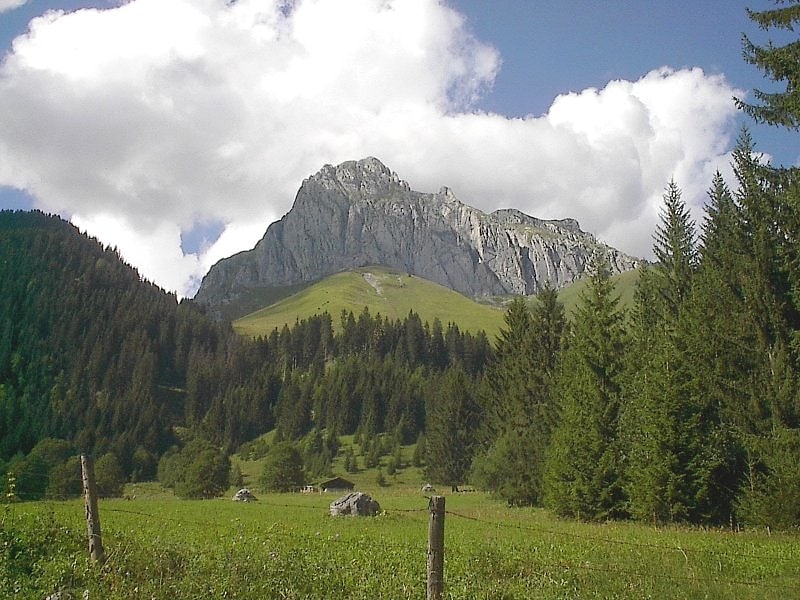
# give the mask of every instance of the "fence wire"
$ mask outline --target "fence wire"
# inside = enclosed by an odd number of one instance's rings
[[[509,530],[590,541],[605,544],[611,544],[664,552],[679,552],[686,558],[688,554],[700,554],[719,559],[774,560],[774,556],[760,554],[697,548],[688,548],[678,545],[636,541],[539,527],[506,521],[491,520],[448,510],[444,514],[459,520],[474,523],[482,527]],[[619,577],[656,579],[664,581],[684,581],[735,586],[758,586],[774,590],[796,591],[797,584],[775,584],[763,579],[756,580],[690,575],[647,573],[621,567],[610,568],[585,561],[537,561],[536,566],[543,569],[577,570],[602,573]],[[187,519],[161,513],[157,514],[138,510],[102,506],[100,510],[101,516],[108,513],[129,515],[146,518],[154,521],[177,523],[188,527],[201,526],[217,528],[226,528],[239,519],[201,519],[194,517]],[[303,533],[296,530],[288,531],[271,530],[264,535],[274,539],[297,539],[298,534],[307,539],[315,539],[327,544],[350,543],[350,536],[322,536],[318,533]],[[414,509],[389,508],[382,511],[387,515],[396,515],[418,526],[428,521],[421,517],[430,513],[427,507]],[[405,553],[426,552],[426,540],[399,543],[385,538],[380,538],[380,547]],[[315,511],[324,514],[328,508],[314,505],[288,502],[281,503],[258,500],[257,505],[283,509]],[[456,545],[445,547],[445,554],[471,558],[473,554],[461,551]],[[108,559],[113,562],[114,555],[125,548],[107,547]],[[800,582],[800,576],[785,574],[780,578],[793,582]],[[106,529],[103,535],[110,537],[114,535]],[[122,544],[127,543],[120,538]]]

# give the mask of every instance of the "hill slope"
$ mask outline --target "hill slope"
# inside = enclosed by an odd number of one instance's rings
[[[402,319],[412,310],[418,314],[422,320],[431,324],[436,317],[445,325],[449,322],[457,324],[462,331],[476,332],[483,329],[492,340],[503,323],[503,311],[471,300],[447,288],[412,275],[380,267],[371,267],[335,274],[281,301],[234,321],[234,329],[240,333],[252,336],[267,335],[275,328],[281,329],[285,323],[290,326],[297,320],[328,311],[337,326],[342,310],[358,315],[366,306],[372,315],[380,314],[391,319]]]
[[[336,328],[343,310],[357,315],[366,307],[372,315],[380,314],[393,319],[402,319],[412,310],[430,324],[436,317],[445,325],[450,322],[456,323],[460,330],[474,333],[483,330],[491,342],[504,324],[504,312],[502,308],[476,302],[447,288],[412,275],[380,267],[369,267],[332,275],[292,295],[234,321],[232,326],[239,334],[255,337],[268,335],[273,329],[280,329],[285,325],[290,327],[297,321],[326,312],[332,316]],[[639,271],[633,270],[612,277],[622,308],[630,308]],[[586,285],[586,280],[582,279],[559,291],[559,299],[564,305],[568,316],[572,314]],[[530,303],[536,302],[535,297],[530,297]],[[505,298],[496,298],[501,303]]]
[[[100,453],[114,451],[128,472],[142,469],[137,477],[153,476],[156,457],[174,441],[171,427],[187,423],[187,399],[196,399],[196,393],[186,393],[194,371],[225,352],[226,346],[239,340],[234,333],[201,313],[192,303],[178,303],[176,297],[145,281],[113,251],[80,233],[75,227],[57,217],[38,212],[4,211],[0,213],[0,279],[3,283],[0,310],[0,460],[19,452],[27,453],[42,438],[53,437],[71,440],[79,450]],[[224,388],[224,379],[218,379],[214,385]],[[139,465],[132,459],[138,451]]]
[[[639,269],[618,274],[612,277],[615,293],[619,298],[620,308],[627,309],[633,305],[634,292],[639,276]],[[579,301],[581,295],[586,288],[588,279],[582,279],[569,286],[559,290],[559,300],[564,304],[566,312],[568,316],[572,315]]]

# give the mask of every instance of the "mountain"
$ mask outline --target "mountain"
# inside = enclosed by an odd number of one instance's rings
[[[497,295],[528,295],[536,293],[547,282],[558,289],[582,278],[589,262],[596,254],[605,257],[613,274],[635,268],[640,261],[597,241],[594,236],[581,230],[574,219],[541,220],[512,209],[498,210],[489,214],[461,203],[447,186],[436,193],[416,192],[376,158],[371,157],[334,166],[328,165],[302,183],[291,210],[279,221],[272,223],[254,249],[217,262],[204,278],[194,299],[210,307],[219,316],[242,299],[284,287],[313,282],[332,274],[369,265],[378,265],[416,275],[474,298]]]
[[[137,271],[122,261],[117,252],[80,233],[74,226],[57,217],[38,212],[0,211],[0,279],[3,283],[0,306],[0,465],[18,452],[25,453],[46,437],[73,441],[76,449],[97,454],[113,451],[128,474],[140,477],[153,477],[157,457],[175,441],[173,427],[190,426],[203,419],[213,402],[213,395],[227,390],[230,367],[224,363],[226,357],[250,350],[230,328],[212,320],[190,302],[178,302],[175,296],[140,278]]]
[[[452,368],[478,378],[492,354],[490,341],[482,331],[475,333],[433,319],[429,326],[415,311],[393,318],[364,311],[343,315],[318,314],[299,318],[257,340],[236,334],[230,325],[213,320],[195,302],[181,301],[143,278],[115,252],[56,216],[36,212],[0,211],[0,382],[0,473],[14,472],[20,498],[42,497],[47,487],[47,474],[56,462],[39,463],[45,448],[56,446],[68,453],[88,452],[98,457],[113,453],[126,476],[138,481],[155,477],[158,460],[176,444],[198,437],[228,452],[276,427],[286,439],[297,439],[315,428],[335,427],[339,434],[399,432],[406,442],[413,441],[425,427],[425,407],[437,396],[439,378]],[[388,296],[392,278],[373,271],[370,282]]]

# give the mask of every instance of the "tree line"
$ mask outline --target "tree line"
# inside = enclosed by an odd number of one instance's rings
[[[254,341],[236,335],[228,324],[215,323],[193,302],[181,301],[141,278],[116,252],[83,235],[62,219],[38,212],[4,211],[0,213],[0,276],[5,284],[0,306],[0,468],[16,474],[16,488],[24,498],[45,495],[53,467],[62,468],[68,457],[49,451],[47,461],[40,461],[41,446],[70,447],[71,458],[82,452],[114,458],[126,480],[139,481],[156,478],[163,457],[176,458],[177,472],[191,470],[191,455],[202,454],[211,462],[209,446],[226,456],[265,432],[276,429],[278,440],[298,440],[313,431],[326,431],[329,437],[358,433],[368,438],[390,430],[404,443],[413,442],[425,428],[427,405],[433,402],[433,385],[448,369],[461,369],[472,379],[479,377],[493,350],[485,334],[459,331],[458,325],[422,322],[416,312],[395,320],[367,312],[339,314],[336,327],[330,314],[314,315]],[[29,487],[25,477],[40,479]],[[52,489],[49,495],[60,496],[63,491]],[[225,461],[214,455],[217,466]]]
[[[573,317],[568,320],[554,290],[544,289],[530,306],[520,297],[508,305],[505,326],[493,346],[484,334],[463,333],[455,324],[425,323],[414,313],[396,321],[362,312],[313,316],[253,341],[237,336],[228,325],[215,323],[191,302],[182,302],[145,281],[116,254],[57,218],[38,213],[0,212],[0,275],[5,286],[0,305],[0,457],[17,490],[33,489],[29,496],[58,493],[56,483],[77,451],[106,456],[109,469],[132,481],[156,477],[189,496],[219,493],[194,484],[229,471],[228,455],[235,451],[270,452],[252,440],[272,429],[282,453],[300,457],[318,473],[325,473],[339,448],[338,435],[358,435],[366,461],[417,441],[415,460],[433,481],[453,485],[469,480],[517,505],[543,505],[563,515],[584,519],[631,518],[649,522],[738,523],[789,526],[800,523],[800,457],[798,368],[800,357],[800,208],[798,171],[763,164],[746,129],[733,150],[734,187],[729,188],[719,172],[711,180],[702,223],[694,224],[675,181],[668,183],[653,249],[656,261],[641,271],[632,308],[621,307],[604,264],[597,263]],[[777,81],[788,81],[786,93],[756,94],[757,104],[739,104],[759,121],[795,127],[800,112],[795,85],[800,68],[790,47],[755,47],[745,38],[745,56]],[[786,27],[800,20],[796,5],[749,15],[763,27]],[[24,474],[37,473],[40,480],[32,489]],[[197,473],[193,483],[180,474]]]

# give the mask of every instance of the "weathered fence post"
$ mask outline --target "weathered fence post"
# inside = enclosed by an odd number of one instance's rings
[[[429,502],[430,517],[429,522],[427,568],[427,600],[440,600],[443,594],[444,580],[444,535],[445,501],[444,496],[432,496]]]
[[[103,562],[105,558],[105,554],[103,549],[95,480],[94,467],[93,459],[87,455],[83,454],[80,456],[85,506],[85,511],[87,524],[88,542],[90,556],[94,561]]]

